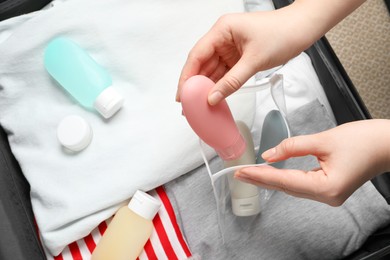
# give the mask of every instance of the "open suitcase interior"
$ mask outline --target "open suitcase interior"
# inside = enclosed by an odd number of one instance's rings
[[[1,232],[0,241],[0,259],[45,259],[45,254],[41,246],[33,213],[30,198],[30,190],[29,185],[11,151],[8,141],[7,133],[1,127],[0,132],[1,137],[0,144],[0,196],[1,200],[0,209],[0,227]],[[327,40],[322,38],[306,51],[310,57],[333,111],[338,124],[358,120],[369,119],[370,115],[354,86],[336,56]],[[377,231],[369,237],[362,247],[345,259],[386,259],[390,253],[390,226]],[[50,1],[0,1],[0,16],[1,20],[40,9]],[[390,205],[390,176],[388,172],[371,180],[375,187]],[[280,8],[289,4],[290,0],[273,0],[275,7]],[[17,9],[13,3],[19,3]]]

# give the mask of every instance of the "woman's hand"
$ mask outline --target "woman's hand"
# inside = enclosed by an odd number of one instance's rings
[[[364,2],[364,0],[296,0],[292,5],[274,11],[233,14],[222,16],[208,32],[198,41],[189,54],[180,76],[176,97],[176,101],[180,102],[180,94],[183,83],[193,75],[205,75],[217,83],[209,92],[208,101],[210,105],[214,105],[238,89],[252,76],[259,71],[271,68],[285,63],[307,48],[323,35],[336,24]]]
[[[367,181],[379,174],[390,170],[390,120],[378,120],[367,120],[348,123],[320,133],[312,135],[292,137],[283,141],[277,146],[263,153],[262,157],[268,162],[275,162],[293,157],[311,155],[316,156],[321,167],[307,172],[299,170],[287,169],[277,169],[270,166],[264,166],[243,168],[235,173],[236,178],[265,188],[283,191],[291,195],[314,200],[334,206],[339,206],[357,189]]]
[[[180,102],[180,94],[183,83],[192,76],[197,75],[204,75],[216,82],[216,86],[210,91],[209,99],[209,103],[213,105],[237,90],[253,75],[260,70],[268,69],[286,62],[290,59],[299,54],[307,45],[301,46],[292,41],[299,42],[303,40],[295,37],[296,32],[292,31],[290,26],[289,17],[285,12],[272,11],[270,12],[264,12],[231,14],[222,16],[205,36],[199,40],[190,52],[188,58],[180,76],[176,100]]]

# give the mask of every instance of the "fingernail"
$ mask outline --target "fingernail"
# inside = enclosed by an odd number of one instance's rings
[[[239,172],[238,170],[235,176],[238,178],[248,179],[249,177],[250,171],[248,171],[245,167],[244,169],[240,169]]]
[[[216,104],[224,98],[224,97],[220,91],[217,91],[213,92],[210,96],[209,94],[208,101],[210,105],[214,105]]]
[[[276,153],[276,148],[272,148],[262,153],[262,155],[261,155],[263,159],[267,160],[273,157]]]

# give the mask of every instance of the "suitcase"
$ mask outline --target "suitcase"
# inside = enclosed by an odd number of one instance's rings
[[[0,125],[0,254],[0,259],[28,259],[33,260],[46,258],[38,236],[29,195],[30,190],[29,185],[11,151],[8,143],[7,134]],[[324,36],[305,52],[309,55],[332,108],[338,124],[358,120],[362,120],[372,118],[340,62]],[[390,223],[389,226],[377,231],[369,237],[363,246],[345,259],[385,259],[390,256]],[[14,16],[40,9],[51,1],[45,0],[6,0],[0,2],[0,21]],[[390,204],[390,173],[384,173],[371,181],[385,199]],[[273,0],[276,8],[280,8],[291,3],[291,0]]]

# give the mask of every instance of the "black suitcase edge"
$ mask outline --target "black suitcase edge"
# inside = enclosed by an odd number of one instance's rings
[[[52,1],[50,0],[2,0],[4,1],[0,1],[0,21],[13,17],[20,15],[25,14],[42,9],[42,8]]]
[[[13,155],[9,146],[7,136],[2,127],[0,127],[0,217],[0,229],[1,233],[0,240],[0,259],[46,259],[45,255],[39,239],[33,214],[30,197],[30,187],[22,172],[18,163]]]

